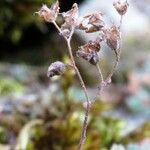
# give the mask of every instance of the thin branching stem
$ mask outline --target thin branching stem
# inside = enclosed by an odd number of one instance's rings
[[[120,36],[120,41],[119,48],[116,50],[115,51],[116,61],[112,69],[112,70],[108,76],[106,80],[106,82],[111,79],[117,68],[120,60],[121,50],[121,41],[122,43],[121,34]],[[121,15],[119,27],[117,28],[119,28],[119,32],[121,32],[122,23],[123,19],[123,15]]]
[[[71,39],[74,32],[74,31],[73,27],[70,34],[70,37],[68,38],[64,37],[67,43],[67,45],[69,53],[72,63],[72,65],[80,81],[80,83],[83,89],[86,99],[86,103],[87,103],[85,111],[83,124],[81,134],[80,139],[77,150],[81,150],[84,143],[86,137],[86,133],[88,124],[88,119],[91,106],[91,105],[88,94],[85,84],[79,71],[79,70],[76,65],[73,55],[71,45]],[[56,22],[53,22],[54,26],[58,29],[59,33],[62,35],[61,29],[59,27]]]
[[[86,134],[88,123],[89,114],[91,106],[90,102],[89,104],[88,102],[85,110],[84,119],[84,120],[81,133],[80,139],[77,150],[81,150],[83,145],[86,138]]]
[[[61,36],[64,38],[67,44],[69,55],[72,63],[70,64],[66,64],[67,67],[70,67],[74,69],[76,74],[78,77],[86,98],[84,118],[81,132],[80,139],[77,149],[77,150],[81,150],[83,147],[86,137],[86,135],[88,123],[89,114],[92,103],[96,100],[97,96],[101,94],[105,86],[106,87],[110,82],[111,84],[111,79],[118,66],[120,60],[121,48],[121,34],[119,37],[118,33],[110,33],[110,37],[112,34],[112,41],[111,40],[109,41],[114,43],[119,41],[120,42],[119,47],[114,50],[116,58],[115,64],[113,65],[112,69],[107,77],[104,80],[103,74],[101,70],[101,68],[97,63],[96,66],[100,79],[100,86],[98,89],[98,93],[95,98],[91,101],[89,98],[86,86],[78,68],[75,61],[72,50],[71,44],[71,40],[74,33],[75,27],[76,25],[81,27],[79,29],[86,31],[86,29],[91,32],[95,32],[99,30],[102,32],[102,38],[98,41],[100,42],[105,41],[108,46],[110,44],[108,43],[107,42],[107,31],[109,34],[109,30],[105,29],[105,28],[101,13],[97,13],[89,15],[84,18],[88,19],[88,25],[92,25],[93,28],[94,26],[94,29],[90,30],[88,29],[89,27],[85,25],[85,28],[83,24],[82,26],[82,20],[79,24],[78,20],[76,21],[78,13],[78,6],[75,2],[75,5],[74,3],[71,10],[64,13],[59,13],[59,4],[58,0],[57,0],[55,4],[49,9],[46,5],[43,5],[39,12],[34,13],[37,14],[45,20],[46,22],[53,23],[56,28]],[[122,24],[123,16],[126,12],[128,7],[128,3],[127,0],[126,1],[122,6],[120,2],[116,3],[113,4],[118,13],[121,14],[120,23],[118,27],[120,33]],[[62,14],[65,20],[65,23],[60,28],[58,24],[57,24],[55,20],[58,15],[58,14]],[[86,48],[85,49],[85,55],[89,55],[91,51],[92,50],[97,51],[97,42],[96,45],[85,45],[90,47]],[[91,58],[90,59],[87,57],[91,57],[92,56],[85,56],[86,58],[83,58],[90,62]],[[94,30],[96,28],[98,27],[98,30]],[[102,28],[99,27],[102,26]],[[92,55],[93,56],[92,57],[96,57]],[[104,26],[104,31],[103,29]],[[67,94],[66,97],[67,99]]]
[[[121,30],[123,19],[123,15],[121,15],[119,27],[120,31]]]
[[[100,76],[101,82],[104,82],[104,78],[100,67],[97,63],[96,66],[96,67]]]
[[[78,77],[80,81],[82,87],[84,91],[86,97],[86,101],[87,105],[85,110],[84,119],[84,120],[81,133],[79,144],[77,150],[81,150],[84,143],[86,137],[86,133],[88,124],[88,119],[91,105],[88,95],[86,87],[81,75],[75,63],[74,58],[72,52],[71,46],[70,44],[70,40],[67,40],[67,44],[69,52],[70,57],[72,61],[73,65],[77,75],[78,75]]]
[[[53,22],[52,22],[57,29],[62,36],[61,28],[60,30],[60,28],[54,20]]]
[[[116,62],[115,63],[110,74],[109,74],[107,79],[110,80],[108,79],[112,79],[111,78],[115,72],[118,66],[120,59],[120,53],[121,51],[119,47],[118,51],[115,51]]]
[[[71,47],[70,42],[71,41],[67,40],[67,44],[69,52],[70,57],[72,62],[72,64],[79,79],[82,87],[84,91],[86,97],[87,103],[91,103],[90,102],[87,91],[85,84],[78,69],[75,63],[74,58],[73,56]]]

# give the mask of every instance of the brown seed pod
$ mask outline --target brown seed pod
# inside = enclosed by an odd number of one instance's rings
[[[90,33],[99,31],[103,28],[105,24],[103,20],[103,16],[102,13],[98,12],[97,12],[84,16],[81,22],[78,27],[78,29],[83,30],[85,30],[86,33]]]
[[[96,65],[99,60],[98,54],[96,53],[100,50],[101,46],[100,48],[100,43],[99,43],[96,41],[89,41],[88,43],[80,47],[78,51],[76,53],[77,57],[80,57],[86,60],[90,63],[94,65]]]
[[[59,2],[57,0],[56,3],[53,4],[51,8],[49,8],[45,5],[43,5],[39,11],[35,13],[37,14],[41,17],[47,22],[51,22],[55,21],[59,12],[59,8],[60,10],[59,6]]]
[[[104,29],[103,31],[106,41],[107,45],[113,50],[118,50],[120,46],[120,33],[119,28],[114,25],[113,26],[107,29]]]
[[[90,27],[85,30],[86,33],[91,33],[99,31],[99,27],[93,26]]]
[[[78,7],[77,3],[74,3],[71,9],[71,10],[68,11],[63,13],[63,16],[66,24],[70,26],[76,26],[77,25],[78,13]]]
[[[80,51],[81,50],[85,52],[89,53],[93,51],[97,51],[98,52],[99,51],[101,47],[99,42],[95,41],[89,41],[88,43],[80,47]]]
[[[62,24],[61,28],[61,32],[64,37],[68,39],[71,35],[71,32],[73,28],[77,26],[78,18],[78,5],[75,3],[74,3],[71,9],[72,10],[66,11],[68,12],[62,13],[62,14],[64,18],[64,22],[65,20],[64,24]]]
[[[120,1],[116,2],[113,3],[113,5],[116,10],[120,15],[124,15],[126,13],[129,6],[128,2],[127,1],[127,0],[125,2],[121,3]]]
[[[76,53],[77,57],[80,57],[86,60],[93,65],[96,65],[98,63],[99,59],[97,52],[93,51],[94,52],[87,53],[83,51],[78,50]]]
[[[95,13],[85,16],[85,18],[89,18],[89,20],[88,24],[90,24],[97,27],[102,28],[104,25],[103,18],[103,14],[100,12],[96,12],[98,13]]]

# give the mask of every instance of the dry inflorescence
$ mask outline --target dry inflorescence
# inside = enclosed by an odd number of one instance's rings
[[[98,92],[100,94],[104,87],[111,83],[111,79],[114,73],[117,68],[119,62],[121,50],[121,36],[120,32],[121,28],[122,20],[123,15],[126,13],[129,5],[127,1],[127,0],[123,2],[118,1],[113,3],[113,5],[116,10],[121,17],[120,18],[120,22],[119,26],[113,25],[109,27],[105,22],[103,18],[103,14],[100,12],[96,12],[88,14],[84,16],[79,17],[78,12],[78,6],[75,2],[72,7],[69,11],[61,13],[58,11],[60,10],[59,5],[59,1],[57,1],[53,4],[51,8],[49,8],[45,5],[42,6],[40,10],[35,14],[37,14],[47,22],[53,23],[54,25],[58,30],[61,36],[63,36],[66,41],[68,48],[69,53],[72,64],[68,65],[65,64],[59,61],[57,61],[53,63],[49,66],[48,71],[47,73],[48,77],[52,77],[56,75],[62,75],[65,71],[66,67],[71,66],[75,71],[79,79],[81,85],[85,94],[86,100],[86,105],[83,125],[81,133],[80,140],[78,146],[78,150],[81,150],[85,140],[86,136],[86,132],[88,124],[88,118],[91,106],[95,99],[95,97],[93,100],[89,100],[89,98],[87,90],[84,82],[75,62],[70,42],[73,34],[75,30],[80,30],[86,33],[90,33],[99,32],[99,33],[98,37],[94,40],[88,42],[84,45],[80,46],[78,50],[76,52],[76,56],[82,58],[97,68],[99,76],[100,76],[101,80],[99,85]],[[116,62],[109,74],[104,80],[104,78],[99,65],[98,64],[99,61],[100,63],[99,54],[101,51],[101,43],[103,42],[109,47],[113,50],[116,56]],[[60,28],[56,22],[56,20],[59,14],[61,14],[64,19],[64,23],[63,23]]]
[[[99,62],[99,58],[98,53],[100,50],[100,43],[96,41],[89,41],[88,43],[80,47],[79,48],[79,49],[76,53],[77,57],[80,57],[86,60],[90,63],[94,65],[95,65]]]
[[[59,3],[57,0],[56,3],[53,5],[52,6],[50,10],[46,5],[44,5],[42,6],[39,12],[36,12],[39,16],[43,18],[46,22],[51,22],[55,21],[58,15],[60,7],[59,8]]]
[[[127,0],[126,1],[122,3],[119,1],[113,3],[113,5],[117,11],[120,15],[124,15],[126,13],[129,6],[129,5],[127,1]]]

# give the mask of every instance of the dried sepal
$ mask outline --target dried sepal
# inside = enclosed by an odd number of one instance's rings
[[[75,3],[74,3],[71,9],[72,10],[66,11],[68,12],[63,13],[64,21],[65,21],[63,25],[62,23],[61,30],[61,32],[64,37],[68,39],[71,35],[73,28],[74,28],[76,27],[78,23],[77,24],[78,20],[78,5]]]
[[[93,51],[99,52],[97,51],[99,51],[101,47],[99,42],[95,41],[89,41],[88,43],[80,47],[79,49],[87,53],[89,53]]]
[[[98,63],[99,59],[97,52],[94,51],[90,53],[85,53],[87,52],[81,51],[80,50],[76,52],[77,57],[78,57],[82,58],[86,60],[93,65],[96,65]]]
[[[78,7],[77,3],[74,3],[72,6],[71,10],[67,11],[68,12],[63,13],[64,21],[65,19],[65,24],[69,25],[67,26],[72,26],[72,27],[77,25],[78,15]]]
[[[63,36],[64,37],[67,39],[69,39],[70,35],[71,37],[72,27],[68,25],[65,23],[61,26],[60,30],[61,28],[61,33]]]
[[[89,22],[88,23],[94,26],[96,26],[100,28],[102,28],[104,25],[103,18],[103,14],[100,12],[96,12],[98,13],[94,13],[86,16],[84,17],[89,19]]]
[[[95,26],[92,26],[88,28],[84,31],[87,33],[91,33],[96,32],[100,30],[101,29]]]
[[[127,1],[127,0],[126,1],[122,3],[119,1],[113,3],[113,5],[116,10],[120,15],[124,15],[126,13],[129,6],[128,2]]]
[[[55,3],[50,7],[52,8],[48,8],[47,5],[43,5],[39,11],[35,13],[37,14],[47,22],[51,22],[55,21],[59,12],[60,6],[59,8],[59,3],[57,0],[56,3]]]
[[[85,30],[86,33],[90,33],[99,31],[103,28],[105,24],[103,20],[103,16],[101,12],[97,12],[84,16],[81,22],[78,26],[78,29],[83,30]]]
[[[100,48],[100,43],[99,43],[96,41],[89,41],[88,43],[80,47],[78,51],[76,53],[77,57],[80,57],[86,60],[90,63],[94,65],[96,65],[99,60],[98,53],[96,53],[100,50],[101,46]]]
[[[120,47],[120,38],[121,40],[120,35],[120,31],[118,27],[114,25],[113,26],[109,27],[111,28],[103,29],[103,33],[105,37],[107,45],[113,50],[115,50],[115,51],[119,49]]]
[[[52,77],[56,75],[61,75],[65,72],[66,66],[65,64],[59,61],[57,61],[53,63],[49,66],[47,73],[47,76],[50,77]]]

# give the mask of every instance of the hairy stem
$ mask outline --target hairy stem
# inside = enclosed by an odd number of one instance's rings
[[[120,42],[119,47],[116,51],[115,49],[116,61],[112,69],[112,70],[108,76],[106,80],[107,83],[109,79],[110,80],[115,72],[118,66],[120,60],[121,50],[121,44],[122,40],[121,39],[121,34],[120,37]],[[119,30],[120,32],[121,30],[123,18],[123,16],[121,15],[119,27],[118,26]]]
[[[119,28],[121,30],[123,19],[123,15],[121,15]]]
[[[109,79],[107,80],[111,79],[111,78],[115,72],[118,66],[120,59],[120,53],[121,51],[119,47],[118,51],[119,52],[115,51],[116,59],[116,61],[114,65],[110,74],[109,74],[107,79],[105,80]]]
[[[86,137],[86,133],[88,124],[88,119],[91,106],[90,100],[89,99],[87,90],[85,84],[79,71],[76,65],[73,55],[71,45],[71,39],[74,32],[74,31],[73,27],[70,34],[70,37],[68,39],[65,37],[64,37],[67,43],[67,48],[68,46],[69,53],[72,63],[74,69],[80,81],[80,83],[83,89],[86,99],[86,103],[87,103],[85,111],[83,124],[81,134],[80,139],[77,150],[81,150],[84,143]],[[61,30],[55,21],[54,23],[53,21],[54,26],[58,29],[59,33],[62,34]]]
[[[104,82],[104,80],[102,72],[100,67],[97,63],[96,66],[96,67],[100,76],[101,82]]]
[[[91,106],[90,102],[89,104],[88,102],[85,110],[84,119],[84,120],[81,133],[80,139],[77,150],[81,150],[84,143],[86,137],[86,133],[88,124],[88,119]]]
[[[86,101],[87,105],[85,110],[84,119],[84,120],[81,133],[79,144],[77,150],[81,150],[82,147],[84,143],[86,137],[86,133],[88,124],[88,119],[91,105],[88,95],[86,87],[79,71],[75,63],[74,58],[73,56],[71,47],[70,42],[71,41],[67,40],[67,47],[68,45],[69,54],[71,58],[74,68],[77,74],[80,81],[82,87],[84,91],[86,97]]]
[[[61,28],[60,30],[60,28],[54,20],[53,22],[52,22],[57,29],[62,36]]]

